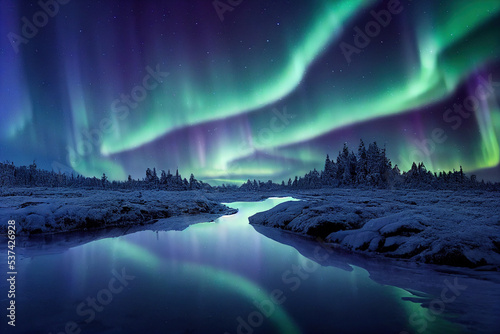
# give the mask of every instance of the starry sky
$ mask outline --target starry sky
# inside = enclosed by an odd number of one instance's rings
[[[249,178],[278,181],[303,174],[313,168],[322,169],[326,153],[336,157],[344,142],[356,150],[360,139],[385,145],[392,162],[406,171],[413,161],[422,161],[432,171],[458,169],[461,164],[465,171],[492,180],[500,180],[499,158],[500,116],[500,0],[316,0],[306,1],[220,0],[164,1],[142,0],[42,0],[0,0],[0,161],[10,160],[19,165],[36,161],[39,167],[96,176],[106,173],[111,179],[142,178],[146,168],[179,170],[185,177],[192,173],[208,183],[242,182]]]

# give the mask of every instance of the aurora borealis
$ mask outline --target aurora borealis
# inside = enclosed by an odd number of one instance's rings
[[[0,96],[3,103],[0,113],[0,159],[28,165],[35,158],[40,167],[73,171],[88,176],[107,174],[113,179],[142,178],[146,168],[180,170],[185,176],[192,172],[200,179],[212,183],[253,179],[280,181],[322,166],[326,154],[335,155],[345,141],[355,150],[360,139],[386,144],[389,157],[405,171],[413,160],[422,160],[430,170],[448,170],[462,166],[466,170],[498,181],[500,122],[500,0],[456,0],[440,1],[396,0],[220,1],[235,4],[220,17],[212,1],[61,0],[56,12],[35,35],[22,43],[13,41],[12,34],[23,37],[24,22],[31,21],[43,7],[35,0],[1,0],[0,5]],[[379,24],[376,31],[364,29],[382,12],[390,8],[398,8],[386,24]],[[346,59],[341,47],[347,43],[360,50]],[[355,45],[358,31],[369,33],[362,47]]]

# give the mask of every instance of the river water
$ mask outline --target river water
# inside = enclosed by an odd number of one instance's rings
[[[427,309],[422,308],[415,295],[401,288],[375,282],[366,269],[353,265],[346,268],[324,265],[320,262],[329,256],[328,252],[313,241],[303,241],[311,244],[312,256],[305,257],[295,248],[276,241],[259,232],[248,223],[248,217],[258,212],[267,210],[291,198],[271,198],[261,202],[242,202],[227,204],[240,210],[237,214],[220,218],[214,222],[195,224],[182,231],[142,231],[118,237],[102,239],[64,250],[19,257],[17,265],[16,328],[8,328],[8,333],[285,333],[460,333],[460,326],[444,319],[453,315],[445,312],[439,315],[426,316]],[[2,310],[6,302],[6,284],[2,281]],[[2,315],[2,333],[7,333],[5,315]]]

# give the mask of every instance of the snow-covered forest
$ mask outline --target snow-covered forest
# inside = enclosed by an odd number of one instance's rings
[[[173,175],[169,172],[162,171],[159,178],[155,168],[146,170],[146,178],[134,180],[130,175],[127,181],[110,181],[104,172],[100,178],[94,177],[85,177],[81,175],[68,174],[59,172],[49,171],[37,168],[36,161],[27,167],[23,166],[17,167],[12,163],[6,162],[0,164],[0,187],[61,187],[80,188],[103,189],[115,190],[122,189],[151,189],[176,190],[190,190],[206,188],[210,188],[209,185],[195,179],[193,173],[188,180],[180,175],[178,171]]]
[[[173,175],[170,170],[157,172],[156,168],[146,170],[144,179],[133,179],[130,175],[126,181],[110,181],[104,172],[100,178],[44,170],[38,168],[35,162],[28,166],[22,166],[18,167],[8,162],[0,163],[0,187],[61,187],[103,189],[115,190],[122,189],[156,189],[178,191],[202,189],[206,190],[233,191],[243,190],[248,191],[264,191],[273,190],[329,188],[334,187],[372,189],[422,189],[426,190],[439,189],[465,189],[500,190],[500,184],[482,181],[478,181],[475,175],[466,175],[460,165],[458,170],[434,172],[429,171],[422,162],[414,162],[410,170],[401,172],[397,164],[393,166],[391,161],[388,157],[385,148],[380,148],[376,142],[370,143],[367,148],[361,139],[356,154],[345,144],[335,160],[326,155],[324,168],[319,172],[315,169],[302,176],[296,176],[293,180],[289,178],[287,182],[283,181],[279,184],[272,181],[249,180],[240,186],[232,184],[214,187],[202,181],[197,180],[192,173],[188,179],[182,177],[178,170]]]

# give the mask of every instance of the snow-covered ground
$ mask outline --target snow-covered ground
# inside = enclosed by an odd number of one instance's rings
[[[383,285],[389,285],[403,289],[408,293],[401,293],[401,298],[416,305],[408,306],[409,312],[408,323],[414,325],[412,333],[425,333],[428,325],[432,326],[437,314],[441,314],[445,319],[463,325],[463,333],[499,333],[498,318],[500,311],[500,272],[488,271],[480,271],[472,269],[419,263],[411,261],[402,261],[379,256],[373,253],[359,252],[353,252],[340,247],[330,247],[321,241],[317,242],[308,237],[302,236],[289,231],[258,225],[253,225],[258,232],[282,244],[288,245],[294,248],[304,256],[318,263],[322,266],[331,266],[350,272],[358,268],[363,268],[372,280]],[[456,295],[450,299],[451,291],[455,291]],[[401,330],[400,334],[408,333]]]
[[[317,237],[348,250],[359,251],[422,262],[467,267],[479,267],[486,270],[500,270],[500,194],[489,192],[422,191],[337,189],[313,190],[283,194],[252,192],[204,193],[200,191],[113,191],[54,188],[20,188],[14,189],[0,189],[0,234],[6,233],[7,222],[12,219],[16,221],[18,235],[59,232],[111,227],[144,228],[145,223],[150,228],[158,230],[176,228],[180,229],[194,222],[215,220],[218,216],[235,212],[220,203],[238,200],[255,200],[280,195],[295,196],[303,201],[284,203],[268,211],[250,217],[250,223],[278,228],[313,237]]]
[[[334,189],[329,191],[321,190],[314,194],[310,192],[297,195],[304,201],[283,203],[268,211],[250,217],[250,223],[278,228],[309,236],[321,238],[328,242],[350,250],[382,254],[389,257],[409,259],[413,261],[462,267],[480,268],[486,270],[500,270],[500,194],[488,192],[456,191],[410,191]]]
[[[188,217],[202,215],[203,221],[212,220],[222,215],[235,212],[234,210],[205,197],[203,193],[196,191],[171,192],[167,191],[112,191],[57,188],[20,188],[16,189],[0,189],[0,234],[6,233],[8,220],[16,220],[17,235],[58,232],[119,226],[134,226],[154,223],[157,229],[170,229],[169,225],[183,225],[186,219],[171,219],[175,217]]]

